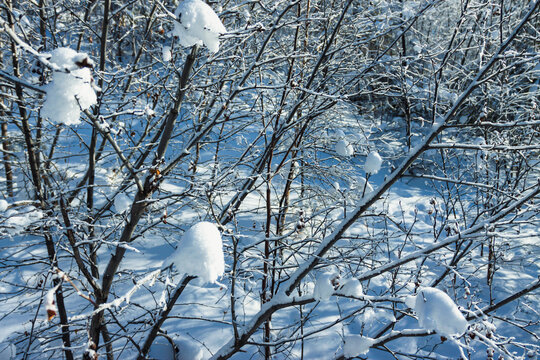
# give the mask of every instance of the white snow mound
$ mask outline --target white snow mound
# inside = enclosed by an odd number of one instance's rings
[[[358,356],[367,354],[370,348],[374,344],[374,339],[358,335],[349,335],[344,337],[344,355],[346,358],[350,358]]]
[[[340,275],[333,273],[323,273],[318,275],[316,279],[315,287],[313,292],[313,296],[316,300],[325,301],[329,299],[334,292],[335,288],[333,283],[336,282]]]
[[[97,99],[95,92],[91,84],[92,80],[91,71],[89,67],[93,66],[93,61],[84,53],[78,53],[73,49],[61,47],[54,50],[51,54],[50,62],[58,66],[62,70],[53,72],[53,80],[45,88],[47,95],[46,100],[41,109],[41,115],[49,119],[54,122],[69,125],[76,125],[80,123],[80,115],[81,109],[86,110],[96,103]]]
[[[448,337],[461,336],[467,331],[468,325],[467,321],[454,302],[446,293],[438,289],[430,287],[422,287],[415,297],[410,297],[406,298],[406,304],[416,312],[420,326],[429,331],[434,331],[441,335]]]
[[[214,283],[224,272],[225,267],[222,240],[218,228],[213,224],[209,222],[199,222],[186,231],[180,241],[177,250],[167,259],[166,264],[174,264],[180,273],[198,277],[199,281],[203,283]]]
[[[344,295],[346,296],[361,297],[363,294],[363,289],[360,281],[356,278],[351,278],[346,281],[343,286],[339,289],[339,293]]]
[[[0,199],[0,212],[3,212],[7,210],[8,208],[9,204],[6,200],[2,199]]]
[[[345,139],[341,139],[336,143],[335,148],[336,153],[341,156],[346,157],[350,156],[354,154],[354,149],[352,145],[346,140]]]
[[[367,155],[366,160],[364,167],[365,172],[370,174],[374,174],[378,173],[381,167],[383,161],[378,152],[372,152]]]
[[[217,15],[210,6],[201,0],[185,0],[180,3],[175,12],[177,19],[174,24],[174,28],[172,34],[178,37],[181,45],[185,47],[190,47],[196,44],[205,45],[213,54],[219,50],[219,36],[228,32]]]

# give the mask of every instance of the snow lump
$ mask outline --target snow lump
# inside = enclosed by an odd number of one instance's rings
[[[357,357],[358,356],[367,354],[370,348],[374,343],[374,339],[358,335],[349,335],[344,337],[344,356],[347,358]]]
[[[219,36],[228,32],[217,15],[210,6],[201,0],[183,0],[176,9],[175,14],[177,20],[174,24],[174,28],[172,34],[178,37],[181,45],[185,47],[190,47],[197,44],[206,46],[213,54],[219,50]]]
[[[56,123],[61,123],[67,125],[76,125],[80,123],[80,114],[81,110],[86,110],[96,103],[97,99],[92,83],[93,81],[90,68],[93,67],[93,61],[84,53],[79,53],[74,50],[69,48],[61,47],[52,51],[50,61],[59,68],[53,72],[53,80],[45,88],[47,95],[46,100],[41,110],[41,116],[45,117]]]
[[[363,296],[363,289],[360,281],[356,278],[350,278],[345,282],[343,286],[339,288],[339,293],[346,296],[359,297]]]
[[[364,169],[367,174],[371,174],[373,175],[379,172],[380,169],[383,161],[378,152],[371,152],[367,155],[365,164]]]
[[[322,301],[329,300],[333,294],[335,290],[335,285],[339,283],[339,276],[338,274],[326,272],[327,273],[322,273],[317,276],[315,286],[313,293],[313,297],[317,300]]]
[[[167,260],[165,265],[174,264],[179,272],[191,276],[195,276],[203,283],[215,283],[220,276],[223,275],[225,266],[222,241],[220,233],[217,227],[213,224],[209,222],[199,222],[186,231],[180,241],[176,250]]]
[[[448,337],[461,336],[467,331],[468,325],[467,321],[454,302],[446,293],[438,289],[430,287],[421,288],[416,296],[408,296],[405,304],[416,312],[420,326],[426,330],[430,331],[434,331],[441,335]]]
[[[346,140],[342,139],[337,142],[335,146],[335,150],[337,154],[344,157],[348,157],[354,154],[354,149],[352,145]]]

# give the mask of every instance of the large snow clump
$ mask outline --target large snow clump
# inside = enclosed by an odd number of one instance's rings
[[[366,161],[364,167],[365,172],[369,174],[374,174],[378,173],[381,167],[383,161],[378,152],[371,152],[366,156]]]
[[[339,275],[335,273],[330,272],[326,272],[318,275],[316,279],[315,288],[314,286],[313,296],[316,300],[323,301],[329,300],[333,294],[335,290],[335,286],[339,283]]]
[[[213,224],[209,222],[199,222],[191,227],[183,236],[175,252],[166,260],[166,265],[173,263],[180,273],[198,277],[199,281],[203,283],[212,283],[216,282],[219,276],[223,275],[225,265],[221,235],[217,227]]]
[[[46,100],[41,110],[41,115],[49,119],[54,122],[69,125],[76,125],[80,123],[80,110],[86,110],[96,103],[97,99],[92,84],[91,68],[93,63],[86,53],[78,53],[74,50],[69,48],[62,47],[54,50],[51,54],[50,62],[61,68],[53,72],[53,81],[45,87],[47,95]]]
[[[416,296],[409,296],[406,300],[406,305],[415,311],[418,318],[419,323],[421,327],[429,331],[434,331],[441,335],[448,337],[461,336],[467,331],[468,325],[467,321],[459,310],[457,306],[449,296],[444,292],[438,289],[430,287],[421,288]]]
[[[175,12],[177,20],[174,24],[174,28],[172,34],[178,37],[181,45],[185,47],[189,47],[196,44],[201,45],[205,45],[213,54],[219,50],[219,35],[228,32],[219,18],[209,5],[201,0],[185,0],[180,3]]]
[[[374,343],[374,339],[358,335],[349,335],[344,337],[344,356],[347,358],[357,357],[358,356],[367,354],[370,348]]]

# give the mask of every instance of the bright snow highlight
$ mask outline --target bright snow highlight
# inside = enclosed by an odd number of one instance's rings
[[[58,66],[62,70],[54,71],[53,76],[53,81],[46,86],[47,98],[41,110],[41,116],[49,118],[52,122],[61,123],[67,125],[76,125],[80,123],[80,112],[89,108],[96,103],[97,100],[95,92],[91,84],[92,78],[90,69],[93,65],[92,60],[84,53],[78,53],[74,50],[69,48],[57,48],[51,54],[50,62]]]
[[[383,161],[378,152],[370,152],[366,158],[366,163],[365,161],[364,169],[367,174],[377,174],[379,171],[381,167]]]
[[[0,199],[0,212],[3,212],[7,210],[9,206],[9,204],[6,200],[2,199]]]
[[[196,276],[203,283],[212,283],[216,282],[219,276],[223,275],[224,271],[224,259],[222,241],[220,233],[218,229],[214,224],[207,222],[199,222],[191,227],[183,236],[175,252],[167,259],[166,264],[174,264],[179,272],[191,276]]]
[[[360,281],[356,278],[351,278],[346,281],[343,286],[339,289],[339,293],[346,296],[359,297],[363,296],[363,289]]]
[[[179,5],[175,12],[177,20],[174,24],[174,28],[172,34],[178,37],[181,45],[185,47],[189,47],[197,44],[206,46],[213,54],[219,50],[219,35],[228,32],[219,18],[209,5],[201,0],[184,0]]]
[[[406,305],[413,309],[416,313],[420,326],[429,331],[434,331],[441,335],[449,337],[460,336],[465,333],[468,327],[467,321],[459,310],[457,306],[449,296],[439,289],[428,287],[420,288],[420,290],[416,296],[411,296],[406,299]]]

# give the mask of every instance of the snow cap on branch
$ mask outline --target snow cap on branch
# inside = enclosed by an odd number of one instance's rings
[[[334,292],[336,287],[339,283],[340,276],[335,273],[328,272],[324,273],[318,275],[316,280],[315,287],[313,293],[313,297],[317,300],[324,301],[330,299]]]
[[[217,227],[213,224],[209,222],[199,222],[185,232],[175,252],[165,261],[165,265],[174,264],[180,273],[198,277],[199,281],[203,283],[212,283],[216,282],[219,276],[223,275],[225,266],[224,259],[222,241],[220,233]]]
[[[54,50],[51,54],[50,62],[58,66],[63,71],[55,71],[53,74],[53,81],[46,86],[47,98],[41,110],[41,115],[57,123],[62,123],[66,125],[76,125],[80,123],[80,112],[89,108],[96,103],[97,99],[92,83],[93,81],[90,68],[93,68],[93,61],[84,53],[78,53],[73,49],[61,47]]]
[[[363,294],[363,289],[360,281],[356,278],[349,278],[338,290],[338,292],[343,295],[348,296],[357,297],[361,297]]]
[[[380,169],[383,161],[378,152],[371,152],[366,156],[366,161],[364,167],[365,172],[373,175],[379,172]]]
[[[210,6],[201,0],[183,0],[176,9],[175,14],[177,20],[174,24],[173,35],[178,37],[181,45],[185,47],[189,47],[197,44],[206,46],[213,54],[219,50],[219,36],[228,32],[217,15]]]
[[[344,337],[344,356],[348,358],[356,357],[360,355],[364,355],[367,354],[370,348],[374,344],[374,339],[366,337],[359,335],[349,335]]]
[[[416,296],[410,296],[406,298],[406,305],[416,312],[420,326],[426,330],[430,331],[434,331],[441,335],[448,337],[460,336],[466,332],[468,327],[467,321],[454,302],[446,293],[438,289],[430,287],[421,288]]]
[[[336,143],[335,148],[335,150],[337,154],[343,157],[348,157],[353,155],[354,153],[354,147],[345,139],[341,139]]]

